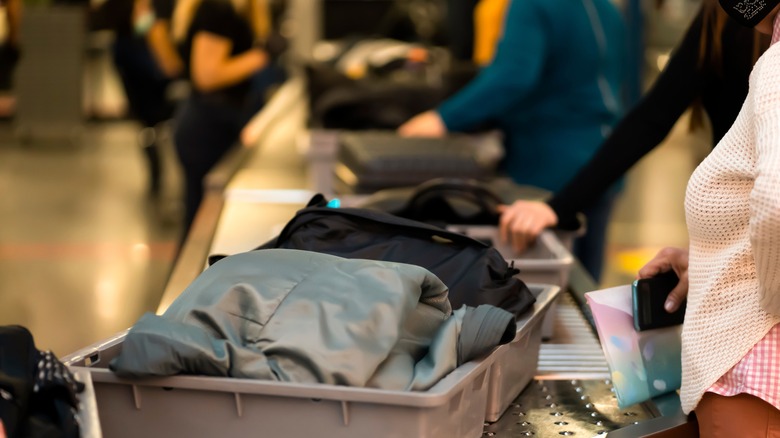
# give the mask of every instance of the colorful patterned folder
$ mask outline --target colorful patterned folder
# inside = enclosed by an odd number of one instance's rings
[[[607,289],[586,293],[585,296],[591,309],[603,350],[610,368],[613,386],[621,409],[648,400],[653,397],[679,389],[681,382],[681,342],[680,338],[681,326],[675,326],[658,329],[636,332],[633,326],[632,293],[630,284]]]

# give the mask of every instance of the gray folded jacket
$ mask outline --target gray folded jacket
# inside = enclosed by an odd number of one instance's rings
[[[515,335],[514,316],[502,309],[485,305],[474,308],[463,307],[453,314],[447,296],[447,288],[436,276],[421,267],[398,263],[350,259],[306,251],[275,249],[243,253],[225,258],[207,269],[177,298],[163,315],[145,314],[130,330],[123,344],[121,354],[109,365],[114,372],[122,377],[191,374],[264,379],[304,383],[321,383],[400,390],[425,390],[462,363],[485,354],[501,343],[509,342]]]

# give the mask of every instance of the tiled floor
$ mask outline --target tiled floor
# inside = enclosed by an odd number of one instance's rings
[[[23,146],[14,139],[10,125],[0,126],[0,287],[0,324],[23,324],[32,330],[39,348],[51,349],[58,355],[65,354],[130,326],[142,312],[155,309],[171,266],[178,229],[169,206],[164,211],[147,196],[145,167],[141,152],[135,145],[135,126],[127,121],[88,126],[82,138],[74,142],[60,141],[32,142]],[[169,178],[169,197],[175,195],[176,178]]]

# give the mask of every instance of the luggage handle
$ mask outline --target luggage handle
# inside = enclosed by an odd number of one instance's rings
[[[480,208],[480,214],[492,215],[496,217],[496,225],[498,222],[498,206],[505,202],[487,186],[479,181],[472,179],[442,178],[437,178],[420,184],[414,192],[408,204],[415,211],[420,211],[426,203],[449,196],[468,201]]]

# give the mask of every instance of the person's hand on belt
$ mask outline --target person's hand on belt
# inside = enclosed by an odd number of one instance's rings
[[[543,202],[536,201],[519,200],[510,205],[502,205],[497,208],[501,214],[499,224],[500,239],[504,242],[510,243],[518,254],[532,244],[545,228],[557,226],[558,217],[549,205]]]
[[[399,127],[397,133],[403,137],[442,137],[446,135],[448,131],[440,115],[436,111],[432,110],[420,114],[409,120]]]

